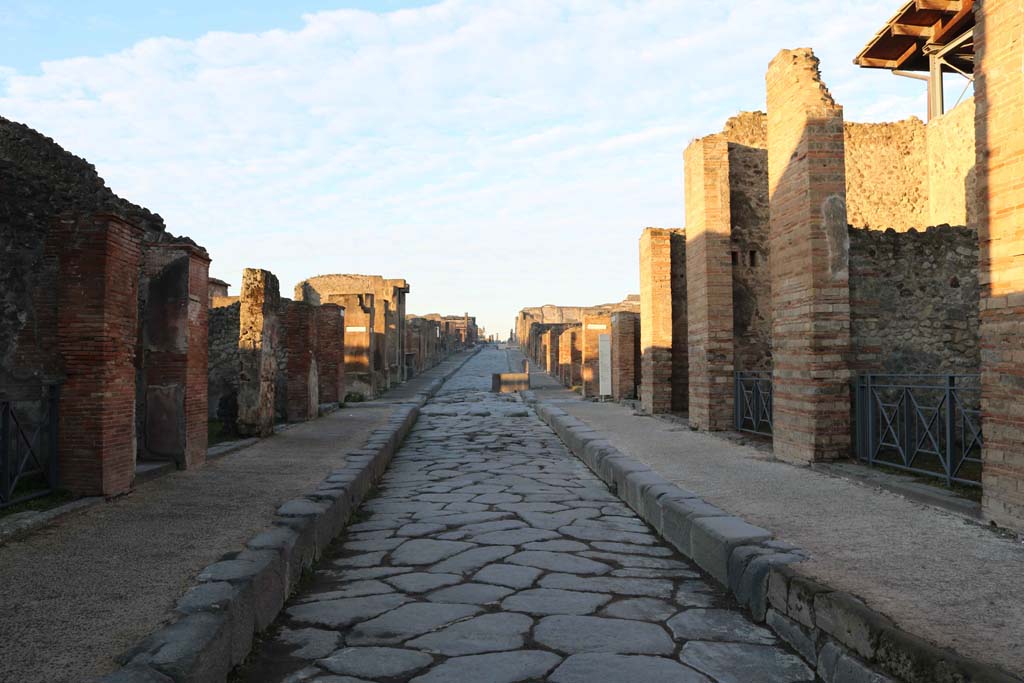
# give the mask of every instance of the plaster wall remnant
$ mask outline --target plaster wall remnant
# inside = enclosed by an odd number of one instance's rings
[[[268,436],[273,433],[275,413],[276,383],[278,371],[277,349],[278,341],[278,313],[280,306],[279,284],[276,276],[265,270],[247,268],[243,272],[240,300],[239,364],[240,368],[238,399],[238,431],[241,436]]]
[[[1024,13],[1018,0],[987,0],[975,11],[975,68],[977,180],[980,256],[981,407],[984,433],[982,482],[983,486],[982,510],[988,519],[1019,529],[1024,529],[1024,399],[1024,271],[1024,129],[1021,125],[1021,114],[1024,110]]]
[[[768,142],[773,320],[773,427],[775,456],[787,461],[808,462],[847,457],[851,443],[849,391],[850,316],[848,270],[835,253],[829,254],[830,234],[846,226],[843,211],[846,191],[842,108],[835,103],[820,77],[817,59],[810,49],[782,50],[770,63],[767,76]]]
[[[640,398],[643,410],[650,413],[686,412],[688,402],[688,349],[686,269],[686,231],[678,228],[646,228],[642,234],[639,247],[640,253],[641,373]]]

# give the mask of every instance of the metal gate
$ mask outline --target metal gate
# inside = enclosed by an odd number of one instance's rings
[[[29,399],[8,398],[0,397],[0,508],[49,494],[57,488],[58,478],[57,461],[58,385],[43,386],[41,397]]]
[[[735,373],[734,417],[736,430],[766,435],[772,435],[772,371],[742,371]]]
[[[980,377],[976,375],[866,375],[858,378],[856,389],[856,450],[858,458],[872,465],[883,465],[945,480],[948,485],[955,483],[980,487],[982,432],[980,414]]]

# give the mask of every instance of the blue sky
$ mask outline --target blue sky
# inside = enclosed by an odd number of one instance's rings
[[[438,2],[113,2],[65,3],[0,0],[0,114],[32,126],[93,163],[116,192],[163,215],[172,233],[188,235],[211,251],[211,274],[237,285],[243,266],[265,267],[278,274],[285,294],[303,277],[330,272],[378,273],[411,281],[410,312],[471,312],[492,332],[506,333],[520,307],[548,303],[583,305],[614,301],[638,290],[637,241],[644,226],[683,225],[682,151],[691,139],[717,131],[735,111],[764,109],[764,69],[779,48],[815,47],[827,83],[849,120],[874,121],[924,115],[924,83],[852,66],[852,57],[897,8],[893,0],[852,3],[815,0],[690,1],[686,0],[449,0]]]

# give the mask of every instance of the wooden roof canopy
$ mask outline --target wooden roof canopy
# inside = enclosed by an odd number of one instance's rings
[[[950,73],[958,71],[965,75],[973,70],[973,43],[971,32],[974,26],[974,0],[911,0],[904,5],[883,27],[854,59],[854,63],[862,67],[909,72],[928,72],[930,68],[929,55],[941,51],[944,63],[943,70]]]

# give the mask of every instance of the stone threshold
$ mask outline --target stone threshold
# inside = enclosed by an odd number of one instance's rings
[[[796,546],[774,539],[773,532],[748,523],[702,500],[696,493],[680,488],[644,464],[622,453],[608,442],[605,435],[557,407],[557,402],[540,401],[532,392],[522,392],[523,399],[553,429],[569,450],[601,478],[619,497],[666,540],[727,589],[758,623],[764,623],[794,648],[825,683],[938,683],[1018,683],[1022,680],[998,668],[936,646],[901,628],[848,592],[834,590],[800,573],[798,564],[808,556]]]
[[[348,453],[345,464],[330,473],[315,490],[280,505],[271,526],[249,540],[241,551],[232,552],[200,571],[196,584],[178,600],[169,623],[151,634],[117,659],[123,667],[94,681],[98,683],[170,683],[174,681],[224,681],[232,669],[243,662],[252,649],[255,636],[270,626],[304,574],[344,529],[348,521],[382,475],[416,421],[420,407],[436,394],[443,384],[483,347],[479,347],[428,384],[407,403],[396,405],[386,427],[373,431],[363,448]]]

